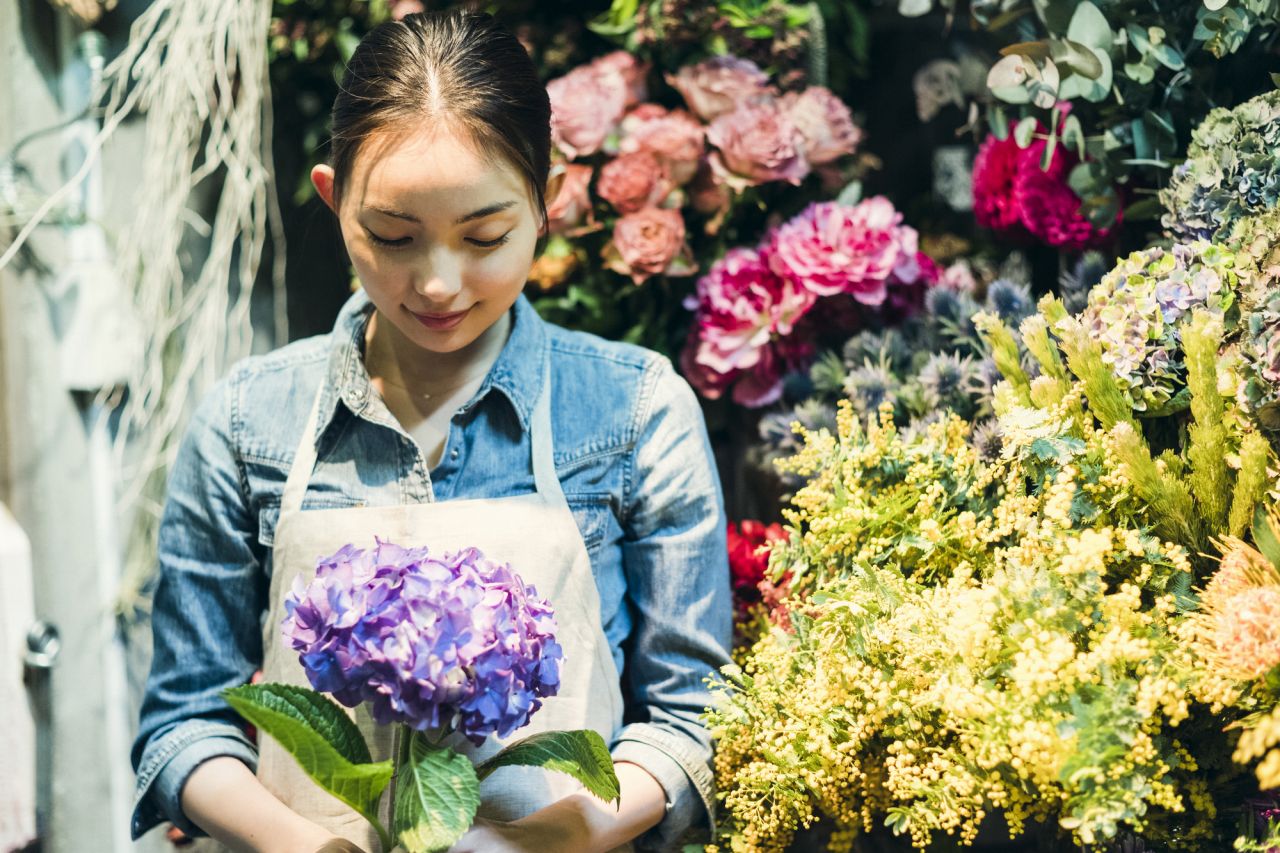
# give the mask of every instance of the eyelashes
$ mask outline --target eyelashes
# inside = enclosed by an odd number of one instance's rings
[[[370,241],[376,245],[388,248],[401,248],[411,243],[411,238],[407,237],[392,240],[381,237],[370,230],[365,229]],[[511,231],[493,240],[486,241],[467,238],[467,242],[478,247],[488,249],[496,248],[507,243],[511,235]]]

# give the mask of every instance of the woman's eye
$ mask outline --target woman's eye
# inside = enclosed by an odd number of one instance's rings
[[[406,237],[395,239],[384,238],[366,229],[366,233],[372,242],[378,245],[388,247],[398,247],[406,245],[410,242],[410,238]]]
[[[479,247],[486,248],[494,248],[507,242],[510,236],[510,232],[507,233],[493,240],[488,241],[468,238],[468,242]]]

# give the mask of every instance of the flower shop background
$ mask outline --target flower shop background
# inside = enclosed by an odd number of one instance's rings
[[[611,4],[498,3],[487,6],[522,37],[550,84],[558,151],[569,178],[527,293],[548,320],[667,352],[701,393],[727,496],[742,672],[725,675],[719,777],[726,797],[719,850],[951,848],[961,838],[985,849],[1218,850],[1267,833],[1267,788],[1278,785],[1275,708],[1280,549],[1265,511],[1277,499],[1272,433],[1277,385],[1274,242],[1280,126],[1273,90],[1280,5],[1270,0],[1007,0],[789,3],[620,0]],[[329,329],[352,284],[334,222],[308,188],[343,60],[367,28],[423,4],[371,0],[112,3],[21,1],[0,9],[10,72],[0,90],[0,277],[1,495],[28,540],[30,584],[5,586],[6,711],[38,736],[15,785],[11,845],[39,834],[50,850],[125,846],[131,781],[124,758],[148,655],[146,613],[152,544],[167,467],[191,403],[236,357]],[[25,634],[37,615],[60,631],[61,651]]]

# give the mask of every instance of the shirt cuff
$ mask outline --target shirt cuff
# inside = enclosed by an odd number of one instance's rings
[[[610,750],[614,761],[635,763],[655,778],[663,788],[666,798],[666,814],[660,823],[635,842],[638,849],[657,850],[678,849],[678,843],[688,830],[703,822],[709,830],[714,824],[715,808],[713,775],[709,763],[710,756],[703,745],[685,736],[649,723],[637,723],[623,727]]]
[[[231,756],[239,759],[256,772],[258,756],[256,747],[239,728],[231,724],[204,720],[191,720],[179,725],[164,735],[144,757],[138,774],[137,791],[131,823],[132,838],[136,840],[156,825],[168,820],[190,837],[201,837],[207,835],[186,818],[181,808],[181,791],[190,776],[201,763],[220,756]]]

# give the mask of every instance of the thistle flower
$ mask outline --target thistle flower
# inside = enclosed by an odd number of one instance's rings
[[[1004,279],[998,279],[989,285],[985,302],[986,310],[993,312],[1008,324],[1015,325],[1035,310],[1035,303],[1031,295],[1028,285]]]
[[[976,363],[972,358],[954,353],[934,353],[919,372],[917,379],[924,393],[926,403],[930,409],[947,408],[964,417],[968,416],[976,406],[976,400],[984,391]]]
[[[880,406],[886,402],[896,406],[896,395],[901,386],[900,381],[882,364],[868,363],[849,372],[845,385],[845,392],[855,411],[864,419],[877,417]]]
[[[1110,266],[1107,256],[1097,251],[1084,252],[1059,278],[1058,296],[1069,314],[1077,314],[1086,307],[1089,292],[1100,283]]]
[[[314,579],[297,578],[285,602],[286,614],[281,627],[285,641],[297,652],[311,684],[350,708],[367,701],[378,724],[400,722],[420,731],[444,727],[456,729],[478,746],[492,733],[504,738],[527,723],[543,699],[558,692],[563,651],[555,639],[556,625],[552,608],[507,565],[488,559],[474,547],[436,557],[426,548],[407,548],[378,539],[375,549],[364,550],[348,545],[318,562]]]

